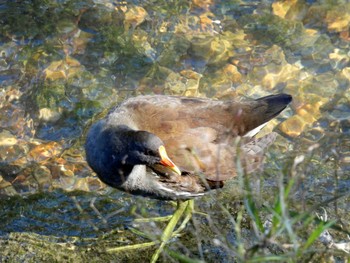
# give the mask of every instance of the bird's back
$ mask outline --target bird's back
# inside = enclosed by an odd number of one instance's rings
[[[239,146],[240,158],[246,171],[250,172],[258,168],[262,161],[264,150],[275,140],[275,134],[273,133],[259,139],[246,139],[242,141],[237,141],[237,136],[242,136],[273,118],[287,106],[291,99],[289,95],[281,94],[266,97],[257,100],[237,101],[222,101],[209,99],[165,96],[161,95],[151,96],[140,96],[127,100],[109,115],[107,122],[112,125],[123,124],[128,125],[135,129],[144,130],[154,133],[164,142],[170,158],[179,166],[181,170],[190,173],[202,173],[208,180],[221,181],[233,177],[236,173],[236,159]]]

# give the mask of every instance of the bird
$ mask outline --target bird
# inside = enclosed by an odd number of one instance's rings
[[[160,95],[145,95],[129,98],[111,110],[104,119],[98,121],[91,126],[87,134],[85,148],[87,162],[92,169],[105,184],[133,195],[139,195],[162,200],[178,200],[178,208],[173,217],[168,224],[162,238],[161,246],[153,256],[154,263],[170,237],[184,210],[189,211],[193,208],[193,199],[224,186],[225,182],[237,175],[237,159],[246,173],[252,173],[262,166],[265,149],[275,141],[276,133],[272,132],[260,137],[256,136],[266,123],[283,111],[292,100],[292,95],[281,93],[256,99],[235,100],[219,100],[207,98]],[[184,221],[189,220],[189,214]]]

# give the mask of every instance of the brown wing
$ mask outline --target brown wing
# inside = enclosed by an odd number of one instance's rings
[[[181,170],[193,173],[204,174],[208,180],[219,181],[225,180],[236,175],[236,159],[237,145],[235,142],[237,135],[241,136],[265,122],[267,117],[262,115],[266,111],[267,105],[257,101],[242,102],[228,101],[218,101],[206,99],[163,96],[144,96],[129,100],[123,104],[120,110],[126,109],[128,115],[140,130],[145,130],[153,133],[162,139],[165,144],[169,156]],[[249,154],[243,149],[241,153],[242,161],[249,172],[260,165],[262,158],[262,154]]]

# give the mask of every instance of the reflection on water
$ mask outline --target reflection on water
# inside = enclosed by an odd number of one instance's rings
[[[305,209],[340,194],[346,195],[333,203],[324,205],[333,219],[341,220],[344,228],[349,229],[350,139],[350,103],[349,4],[344,2],[304,1],[227,2],[223,1],[133,1],[59,1],[49,0],[39,4],[34,1],[8,1],[0,5],[0,203],[1,210],[0,235],[29,232],[56,237],[98,238],[102,233],[121,228],[131,222],[130,209],[135,203],[138,213],[155,215],[169,213],[173,209],[168,203],[142,200],[109,189],[95,177],[86,164],[82,147],[86,130],[92,122],[105,115],[109,108],[126,98],[140,94],[166,94],[209,97],[224,99],[240,96],[256,97],[279,92],[291,93],[294,99],[292,106],[265,128],[265,133],[275,129],[281,135],[269,151],[264,173],[255,176],[262,182],[257,187],[261,199],[273,204],[279,185],[278,178],[295,179],[292,198],[293,209]],[[240,197],[232,194],[240,189],[227,187],[226,192],[197,201],[199,210],[211,211],[212,231],[219,217],[213,209],[217,200],[222,200],[224,208],[236,213],[232,205]],[[207,258],[209,251],[223,260],[234,258],[229,249],[218,249],[211,241],[204,242],[195,257]],[[212,236],[207,229],[192,226],[204,236]],[[293,163],[296,157],[303,161],[294,167]],[[235,233],[227,223],[228,235]],[[252,241],[246,232],[245,238]]]
[[[43,235],[51,235],[59,237],[65,236],[94,237],[101,231],[110,230],[120,224],[120,220],[129,221],[121,211],[117,217],[108,217],[108,214],[121,208],[119,203],[113,202],[113,198],[119,199],[118,194],[112,192],[107,198],[90,194],[75,192],[68,194],[61,191],[55,191],[50,193],[46,193],[36,194],[25,197],[3,197],[1,200],[2,213],[1,229],[0,234],[3,235],[12,232],[34,232]],[[109,218],[102,221],[97,212],[104,214],[104,218]],[[98,209],[95,213],[94,208]]]

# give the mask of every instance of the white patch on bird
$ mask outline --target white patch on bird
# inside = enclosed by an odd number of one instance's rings
[[[172,194],[173,195],[179,197],[193,197],[202,196],[205,194],[203,193],[194,193],[181,191],[177,191],[169,188],[167,188],[160,184],[158,184],[159,188],[159,189]]]
[[[121,164],[125,165],[126,164],[126,160],[128,157],[127,153],[122,159],[121,162]]]
[[[262,128],[267,124],[267,122],[255,128],[244,135],[243,137],[253,137],[258,133],[259,133]]]

